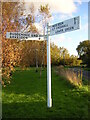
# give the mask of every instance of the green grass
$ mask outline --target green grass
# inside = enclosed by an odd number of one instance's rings
[[[63,77],[59,76],[52,70],[52,98],[53,104],[52,108],[47,108],[46,93],[47,88],[46,87],[46,69],[42,71],[42,75],[40,79],[40,77],[39,72],[35,73],[35,68],[31,68],[33,69],[22,70],[18,70],[14,72],[12,77],[11,84],[6,86],[7,87],[3,88],[2,98],[3,102],[2,101],[3,107],[2,105],[3,111],[3,118],[45,118],[87,118],[88,116],[88,95],[87,88],[83,87],[83,89],[76,88],[70,85]]]

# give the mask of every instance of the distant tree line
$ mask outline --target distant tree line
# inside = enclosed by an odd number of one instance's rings
[[[58,48],[56,45],[52,44],[51,45],[51,59],[52,65],[61,65],[66,66],[64,65],[71,66],[80,66],[80,63],[83,61],[79,60],[78,61],[78,56],[72,55],[70,55],[67,49],[63,47]]]

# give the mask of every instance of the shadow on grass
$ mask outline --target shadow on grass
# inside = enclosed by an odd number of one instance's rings
[[[26,103],[23,102],[19,103],[21,102],[17,103],[12,103],[6,104],[8,103],[5,104],[4,102],[3,107],[3,118],[42,118],[46,112],[45,113],[46,107],[45,108],[46,104],[45,102],[24,102]]]
[[[66,109],[68,108],[65,109],[64,107],[64,109],[59,107],[59,109],[56,108],[58,107],[54,107],[53,109],[53,107],[50,109],[46,107],[46,103],[44,102],[37,102],[29,103],[31,102],[26,102],[24,103],[13,103],[5,104],[4,102],[3,107],[3,118],[10,118],[8,119],[13,118],[11,119],[15,118],[13,119],[18,118],[20,118],[25,119],[23,118],[29,119],[27,118],[32,119],[36,119],[34,118],[40,119],[38,118],[43,119],[54,119],[56,120],[56,118],[61,120],[61,118],[64,119],[68,118],[66,119],[72,118],[72,120],[76,119],[76,118],[80,120],[82,119],[86,120],[84,119],[87,119],[87,116],[85,115],[85,111],[81,109],[81,112],[80,110],[76,110],[77,109],[73,108],[74,110],[71,113],[70,108]],[[77,111],[75,113],[75,110]],[[79,115],[78,113],[79,111]]]

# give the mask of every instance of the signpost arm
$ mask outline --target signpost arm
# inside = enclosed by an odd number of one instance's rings
[[[49,24],[47,24],[47,106],[48,108],[52,107],[52,103],[51,94],[51,64],[50,51],[50,42],[49,35],[48,31],[49,33],[48,27],[49,29]]]

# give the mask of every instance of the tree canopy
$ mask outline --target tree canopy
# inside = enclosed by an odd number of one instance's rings
[[[83,62],[83,64],[85,64],[90,67],[90,40],[86,40],[82,42],[81,41],[77,48],[76,50],[77,50],[79,57]]]

